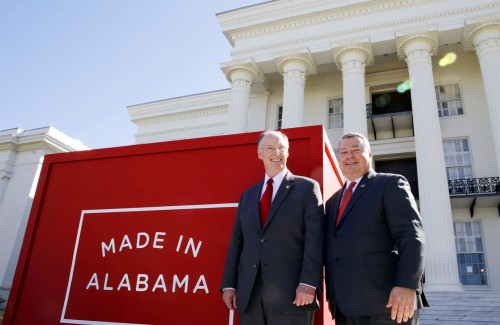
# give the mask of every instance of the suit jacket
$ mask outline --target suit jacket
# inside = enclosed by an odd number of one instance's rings
[[[345,187],[335,193],[326,203],[325,247],[325,271],[326,293],[334,316],[337,305],[347,317],[361,317],[387,314],[391,310],[385,307],[388,300],[391,289],[396,286],[414,289],[418,292],[417,302],[418,308],[422,306],[421,296],[422,290],[421,282],[424,269],[424,236],[422,222],[413,196],[408,183],[404,177],[400,175],[378,173],[370,169],[362,178],[356,188],[337,226],[335,224],[343,191]]]
[[[294,175],[288,171],[273,200],[265,224],[261,227],[259,216],[259,206],[263,180],[246,190],[241,196],[229,245],[221,289],[230,287],[237,289],[237,306],[239,313],[244,312],[247,307],[258,270],[261,269],[264,285],[263,289],[267,298],[271,299],[274,309],[278,312],[288,313],[314,310],[318,308],[318,303],[300,307],[293,305],[297,286],[301,283],[308,284],[320,289],[322,285],[323,271],[322,257],[323,259],[324,209],[319,184],[311,179]]]

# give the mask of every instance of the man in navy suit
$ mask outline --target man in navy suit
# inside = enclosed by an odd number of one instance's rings
[[[338,325],[396,324],[394,323],[418,324],[418,309],[427,304],[422,293],[422,279],[424,268],[424,236],[421,218],[407,180],[401,175],[377,173],[371,168],[372,154],[369,143],[365,136],[358,133],[350,133],[343,136],[339,144],[339,166],[346,179],[344,187],[333,195],[326,204],[325,247],[325,270],[326,292],[330,310]]]
[[[312,179],[294,175],[287,169],[286,165],[289,154],[289,143],[286,135],[277,131],[265,131],[258,139],[258,156],[263,162],[265,173],[264,179],[247,189],[241,196],[229,245],[221,289],[223,293],[223,300],[229,309],[238,311],[241,325],[309,325],[313,323],[314,311],[319,308],[317,294],[322,285],[323,271],[323,259],[324,211],[319,184]],[[270,202],[270,211],[262,210],[261,201]],[[267,192],[268,180],[272,189]]]

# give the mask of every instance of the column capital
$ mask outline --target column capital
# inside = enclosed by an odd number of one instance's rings
[[[438,44],[438,31],[423,31],[418,33],[409,34],[404,32],[399,35],[400,36],[396,35],[396,44],[398,57],[402,60],[404,60],[411,56],[431,56],[437,54]]]
[[[245,80],[251,84],[255,81],[263,82],[265,78],[256,64],[252,59],[245,59],[247,60],[242,60],[225,62],[220,65],[222,70],[225,74],[227,79],[230,83],[237,80]]]
[[[374,64],[374,57],[370,41],[366,42],[350,42],[341,44],[337,43],[332,43],[332,54],[335,62],[339,70],[342,70],[344,66],[350,63],[366,66]]]
[[[485,48],[492,46],[500,46],[500,18],[495,21],[490,21],[478,23],[476,22],[467,22],[464,31],[464,40],[465,38],[464,47],[465,50],[474,50],[480,51]]]
[[[274,55],[274,60],[277,66],[278,72],[284,76],[289,72],[294,71],[306,77],[317,72],[317,67],[311,54],[308,49],[302,49],[300,50],[295,50],[279,53]]]

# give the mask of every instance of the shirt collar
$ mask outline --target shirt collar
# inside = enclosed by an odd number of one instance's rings
[[[353,181],[357,183],[355,185],[352,189],[353,192],[356,189],[360,182],[363,177],[364,176],[362,176],[358,178]],[[352,182],[348,179],[346,179],[345,188],[347,188],[351,183]]]
[[[288,171],[289,170],[285,167],[282,171],[275,176],[273,178],[273,183],[277,185],[281,184],[285,176]],[[264,183],[265,185],[270,177],[266,174],[265,173]]]

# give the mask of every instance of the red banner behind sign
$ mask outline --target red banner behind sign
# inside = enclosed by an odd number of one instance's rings
[[[227,247],[240,194],[248,187],[264,177],[262,162],[257,158],[256,141],[258,133],[243,134],[96,150],[46,156],[44,162],[3,324],[13,325],[92,324],[233,324],[233,317],[224,304],[218,291],[222,275]],[[285,130],[290,140],[289,168],[294,173],[314,178],[321,184],[325,199],[340,187],[340,178],[332,150],[321,126]],[[329,313],[318,311],[315,324],[331,324]],[[239,323],[235,314],[234,324]]]

